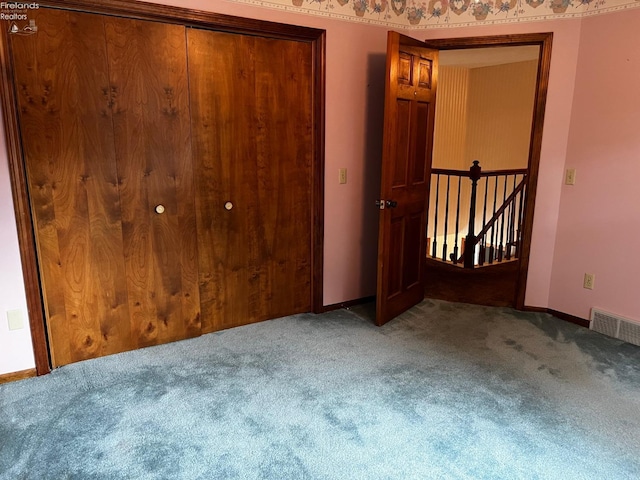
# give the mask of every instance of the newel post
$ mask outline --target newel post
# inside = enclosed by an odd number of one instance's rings
[[[475,223],[476,203],[477,183],[481,176],[481,168],[478,160],[474,160],[469,172],[469,177],[472,182],[470,205],[469,222],[468,233],[466,237],[464,255],[464,268],[474,268],[474,254],[476,245],[475,238]]]

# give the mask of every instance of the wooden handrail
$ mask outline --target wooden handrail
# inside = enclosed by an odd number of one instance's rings
[[[508,170],[492,170],[482,171],[480,175],[482,177],[496,176],[507,175],[527,175],[527,169],[510,169]]]
[[[468,177],[469,175],[469,169],[465,170],[443,169],[439,169],[433,168],[431,171],[432,174],[448,175],[455,176]]]
[[[504,170],[489,170],[480,172],[480,177],[498,176],[505,175],[527,175],[527,169],[506,169]],[[470,174],[469,169],[465,170],[443,169],[435,168],[431,170],[432,174],[449,175],[454,176],[469,177]]]
[[[516,197],[525,187],[527,177],[525,176],[503,203],[496,211],[494,215],[488,220],[481,231],[471,239],[467,238],[465,243],[465,247],[474,250],[479,241],[492,227],[495,222],[500,218],[502,214],[508,207],[510,203],[514,201]],[[461,262],[464,260],[464,251],[457,261]]]

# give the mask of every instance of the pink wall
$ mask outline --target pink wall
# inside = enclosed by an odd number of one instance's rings
[[[552,51],[552,57],[540,165],[529,270],[525,302],[527,306],[547,307],[549,299],[549,288],[552,272],[553,253],[558,220],[558,207],[560,199],[562,178],[567,147],[580,35],[581,20],[557,20],[555,21],[523,23],[478,27],[427,30],[411,33],[415,38],[428,39],[546,32],[554,32]]]
[[[577,80],[574,94],[566,166],[576,169],[576,185],[562,187],[549,307],[587,319],[591,307],[596,307],[640,321],[640,298],[637,280],[640,269],[640,255],[636,250],[640,240],[640,61],[640,8],[583,19],[577,70]],[[582,288],[583,275],[587,272],[596,274],[595,287],[593,291]]]

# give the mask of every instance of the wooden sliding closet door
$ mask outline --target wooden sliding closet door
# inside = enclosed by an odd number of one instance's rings
[[[35,12],[38,34],[12,37],[12,51],[20,113],[21,134],[36,230],[37,247],[53,366],[201,334],[200,321],[196,235],[185,34],[185,27],[43,8]]]
[[[185,28],[181,26],[111,17],[104,17],[110,65],[110,100],[115,136],[116,159],[119,179],[129,311],[131,315],[132,337],[137,346],[146,346],[200,335],[200,307],[199,303],[196,224],[191,142]]]
[[[123,247],[118,175],[116,168],[106,45],[102,17],[61,11],[41,9],[30,13],[35,18],[39,32],[34,36],[11,36],[12,57],[20,114],[20,126],[36,233],[37,247],[52,361],[55,366],[132,348]]]
[[[311,310],[311,170],[313,146],[311,44],[307,43],[194,29],[188,29],[188,50],[196,190],[202,326],[205,332]]]

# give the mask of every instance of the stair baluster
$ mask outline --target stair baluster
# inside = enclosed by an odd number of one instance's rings
[[[447,178],[446,201],[445,213],[444,230],[444,240],[442,254],[442,260],[445,261],[447,260],[447,240],[449,217],[449,209],[450,187],[450,177],[448,174]]]
[[[521,250],[521,234],[522,224],[523,220],[524,208],[525,188],[524,187],[520,193],[519,203],[518,224],[517,236],[516,245],[516,258],[520,258]]]
[[[460,209],[461,182],[462,177],[458,176],[458,185],[457,202],[456,213],[455,232],[455,236],[454,249],[451,258],[454,264],[458,264],[458,239],[459,231]]]
[[[505,222],[505,216],[504,213],[501,217],[500,237],[500,241],[498,253],[498,261],[502,263],[504,256],[504,238],[505,228],[504,230]],[[507,178],[506,175],[504,179],[503,198],[503,205],[507,204],[506,203],[507,191]]]
[[[485,177],[484,201],[483,204],[483,215],[482,226],[486,225],[486,213],[488,197],[489,183],[489,177]],[[482,238],[479,255],[479,260],[478,264],[481,266],[484,265],[486,258],[486,251],[487,235],[485,234]]]
[[[434,220],[433,236],[432,251],[432,257],[437,257],[437,228],[438,222],[439,200],[440,174],[437,174],[436,183],[435,211]]]

